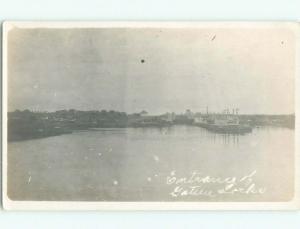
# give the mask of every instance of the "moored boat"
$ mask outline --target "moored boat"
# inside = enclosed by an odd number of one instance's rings
[[[210,131],[218,133],[239,134],[244,134],[252,132],[252,128],[248,125],[240,124],[238,116],[233,114],[227,114],[229,113],[225,114],[221,114],[205,115],[194,120],[194,125],[204,128]]]

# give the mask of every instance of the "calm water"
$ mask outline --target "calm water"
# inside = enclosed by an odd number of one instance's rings
[[[198,127],[188,126],[174,126],[169,128],[113,129],[100,129],[93,131],[76,132],[71,134],[40,139],[8,143],[8,193],[11,198],[17,200],[54,200],[125,201],[187,201],[191,200],[204,201],[228,201],[232,200],[255,201],[289,200],[292,196],[293,183],[294,137],[294,130],[279,128],[264,128],[254,129],[252,133],[241,136],[236,136],[212,133]],[[184,195],[175,197],[170,194],[177,185],[167,184],[167,177],[187,178],[195,171],[203,176],[218,177],[218,178],[235,177],[241,178],[254,172],[253,182],[257,188],[261,187],[265,189],[264,193],[254,194],[249,194],[240,193],[211,196],[203,195]],[[208,184],[208,189],[214,189],[213,185]]]

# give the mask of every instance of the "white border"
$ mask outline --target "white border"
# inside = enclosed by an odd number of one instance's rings
[[[300,122],[298,115],[300,110],[299,105],[300,92],[297,87],[300,83],[300,27],[299,23],[293,22],[3,22],[3,59],[2,102],[2,165],[3,170],[2,174],[2,199],[4,209],[9,210],[296,210],[300,208],[300,159],[299,144],[298,140],[300,136],[299,134]],[[297,41],[297,46],[295,62],[296,66],[295,87],[296,87],[295,100],[296,104],[295,111],[296,116],[295,141],[295,196],[291,201],[285,202],[95,202],[65,201],[13,201],[8,198],[7,193],[7,57],[7,35],[10,29],[15,27],[22,28],[116,28],[222,28],[287,28],[292,30],[295,34]]]

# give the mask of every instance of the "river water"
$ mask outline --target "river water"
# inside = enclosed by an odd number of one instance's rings
[[[213,133],[199,127],[189,126],[174,126],[166,128],[145,128],[101,129],[86,131],[40,139],[8,143],[8,196],[14,200],[40,200],[125,201],[284,201],[293,198],[294,172],[294,130],[283,128],[255,128],[252,133],[237,136]],[[231,192],[230,185],[234,181],[238,181],[236,192]],[[229,185],[226,193],[219,192],[225,185]],[[198,190],[190,191],[196,186]]]

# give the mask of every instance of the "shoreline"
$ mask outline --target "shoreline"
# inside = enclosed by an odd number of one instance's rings
[[[169,128],[175,126],[192,126],[194,127],[203,129],[208,131],[209,132],[221,135],[237,135],[241,136],[246,134],[233,133],[229,133],[215,132],[194,124],[188,124],[190,125],[184,124],[171,124],[173,125],[165,126],[146,126],[148,127],[142,126],[138,127],[134,126],[110,127],[93,127],[85,129],[74,129],[74,130],[62,133],[55,134],[44,136],[28,137],[11,140],[8,140],[8,143],[25,141],[30,140],[41,139],[51,137],[59,136],[69,134],[71,134],[75,132],[90,132],[107,131],[107,132],[116,130],[117,129],[158,129]],[[283,126],[278,126],[264,125],[262,126],[256,126],[252,128],[254,129],[267,128],[281,128],[294,130],[294,128],[291,128]],[[250,134],[252,133],[247,133]]]

